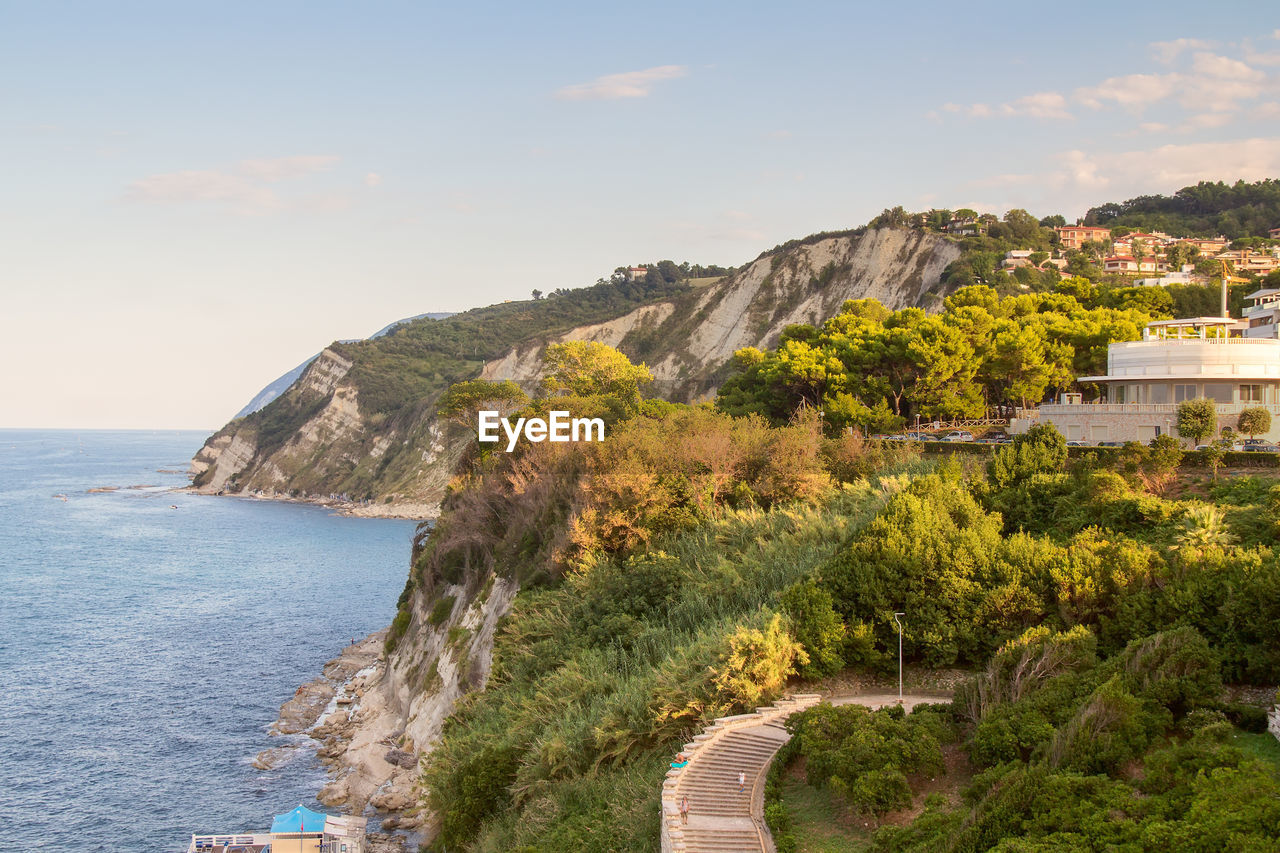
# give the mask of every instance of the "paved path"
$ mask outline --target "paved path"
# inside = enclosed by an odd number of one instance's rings
[[[688,823],[683,826],[683,846],[676,848],[695,853],[773,853],[774,845],[763,820],[763,794],[764,782],[774,755],[790,738],[790,733],[778,721],[733,730],[700,751],[683,773],[676,787],[677,799],[687,796],[689,801]],[[828,700],[832,705],[861,704],[873,709],[898,704],[897,693],[836,696]],[[950,700],[948,696],[907,694],[901,703],[909,711],[917,704]],[[745,791],[739,791],[738,774],[746,775]]]

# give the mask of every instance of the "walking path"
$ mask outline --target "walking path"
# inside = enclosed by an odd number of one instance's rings
[[[818,703],[821,697],[813,693],[787,697],[752,714],[718,719],[684,748],[688,765],[668,771],[662,794],[662,853],[775,853],[772,838],[763,820],[763,796],[764,782],[774,755],[791,736],[782,723],[790,714]],[[865,694],[833,697],[829,700],[833,705],[862,704],[874,709],[899,703],[896,694]],[[904,695],[902,704],[909,712],[916,704],[949,700],[939,695]],[[687,796],[689,805],[687,822],[680,821],[679,804]],[[745,775],[745,785],[739,785],[739,773]]]

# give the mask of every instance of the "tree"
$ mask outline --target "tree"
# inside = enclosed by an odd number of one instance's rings
[[[1179,441],[1169,434],[1162,434],[1154,438],[1150,443],[1144,473],[1147,486],[1158,494],[1163,493],[1173,478],[1182,460],[1183,454]]]
[[[638,405],[640,398],[640,387],[652,381],[654,377],[645,364],[634,365],[624,354],[609,346],[593,341],[570,341],[546,346],[544,361],[550,372],[543,382],[543,390],[550,395],[570,395],[581,396],[604,395],[614,396],[627,405]]]
[[[543,294],[541,290],[537,289],[533,289],[531,292],[532,299],[536,301],[541,299]]]
[[[1226,451],[1220,442],[1214,442],[1206,447],[1201,453],[1202,460],[1211,468],[1214,481],[1216,482],[1218,478],[1218,471],[1223,463]]]
[[[453,384],[441,399],[438,412],[441,417],[473,429],[477,428],[478,412],[482,410],[498,411],[504,416],[522,408],[530,402],[528,395],[513,381],[471,380]]]
[[[1259,434],[1265,434],[1271,430],[1271,415],[1267,409],[1259,407],[1242,409],[1237,422],[1237,430],[1252,438]]]
[[[1216,407],[1213,401],[1201,398],[1185,401],[1177,406],[1176,427],[1179,435],[1189,439],[1196,445],[1202,443],[1203,439],[1217,432],[1217,418]]]

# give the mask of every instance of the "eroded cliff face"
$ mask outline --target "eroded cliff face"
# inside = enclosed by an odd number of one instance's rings
[[[617,347],[636,361],[646,361],[655,376],[654,389],[667,400],[690,401],[711,398],[723,380],[733,353],[745,347],[773,348],[786,326],[801,323],[818,325],[836,313],[847,299],[874,298],[893,310],[914,305],[932,310],[942,303],[938,286],[944,269],[961,255],[958,246],[935,235],[902,229],[870,229],[861,234],[825,239],[758,259],[733,275],[672,301],[645,306],[609,322],[575,329],[553,340],[593,340]],[[485,364],[481,378],[529,383],[542,375],[540,352],[550,340],[529,340],[515,347],[504,358]]]
[[[317,796],[323,804],[343,806],[352,813],[362,813],[367,807],[397,814],[392,825],[417,829],[428,837],[433,833],[431,816],[414,809],[421,800],[416,763],[439,740],[444,724],[463,696],[486,685],[491,668],[494,637],[499,620],[508,612],[519,588],[515,581],[489,574],[483,583],[457,584],[415,590],[409,609],[410,624],[394,649],[361,675],[358,705],[350,716],[338,710],[313,735],[325,740],[324,756],[333,761],[332,780]],[[442,601],[453,602],[447,616],[441,618],[434,608]]]
[[[648,304],[605,322],[581,326],[559,335],[514,341],[506,354],[483,364],[477,371],[481,378],[533,383],[542,376],[541,352],[549,342],[592,339],[619,348],[635,361],[645,361],[655,374],[653,393],[674,401],[708,400],[728,375],[732,353],[744,347],[771,348],[787,324],[821,324],[849,299],[874,298],[892,309],[915,305],[931,310],[941,303],[940,280],[944,269],[961,255],[958,246],[937,235],[904,229],[870,229],[850,235],[813,240],[757,259],[733,275],[665,301]],[[422,400],[410,416],[389,420],[362,410],[351,361],[330,349],[323,352],[284,395],[263,411],[261,418],[233,422],[210,438],[192,462],[195,485],[203,491],[308,498],[335,498],[363,504],[359,511],[371,514],[408,507],[412,517],[432,515],[465,443],[438,423],[431,400]]]

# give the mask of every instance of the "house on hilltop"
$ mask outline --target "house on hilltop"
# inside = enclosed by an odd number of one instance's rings
[[[1105,242],[1111,239],[1111,229],[1089,226],[1058,226],[1053,229],[1058,234],[1062,249],[1080,250],[1085,242]]]

